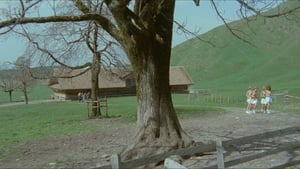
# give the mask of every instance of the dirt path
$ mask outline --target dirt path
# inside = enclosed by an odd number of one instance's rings
[[[57,102],[66,102],[66,100],[57,100],[51,99],[47,99],[45,100],[37,100],[29,101],[28,104],[38,104],[42,103]],[[12,102],[1,104],[0,103],[0,107],[7,107],[19,105],[24,105],[25,103],[24,101],[21,101],[17,102]]]
[[[85,168],[98,167],[109,163],[110,154],[119,152],[129,144],[135,133],[135,124],[122,124],[121,119],[115,118],[113,119],[102,119],[85,121],[85,123],[103,123],[106,127],[100,129],[96,132],[88,134],[83,134],[68,136],[55,137],[31,140],[15,146],[14,151],[7,153],[5,157],[0,157],[0,168]],[[223,140],[228,140],[279,129],[300,125],[300,115],[296,115],[277,112],[270,114],[261,114],[249,115],[240,109],[233,109],[229,112],[224,112],[212,113],[204,116],[185,119],[180,120],[182,125],[186,132],[190,134],[197,141],[205,143],[209,143],[214,142],[217,137]],[[207,166],[209,159],[195,158],[198,161],[203,161],[197,167]],[[187,161],[186,165],[193,169],[192,161]],[[300,136],[298,135],[290,139],[300,141]],[[299,153],[293,156],[299,158]],[[240,166],[243,167],[250,167],[248,166]],[[265,160],[272,160],[272,158]],[[281,156],[287,156],[285,154]]]

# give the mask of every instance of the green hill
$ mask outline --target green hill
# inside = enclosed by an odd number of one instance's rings
[[[225,26],[221,26],[199,36],[201,38],[211,42],[214,46],[208,43],[202,42],[198,38],[194,38],[174,47],[172,51],[171,65],[180,65],[185,66],[194,81],[192,88],[204,88],[216,90],[227,90],[244,89],[251,85],[256,85],[260,87],[266,84],[270,84],[275,88],[282,90],[286,89],[296,91],[300,95],[300,19],[300,8],[297,13],[297,17],[293,15],[274,18],[250,17],[250,22],[244,19],[230,23],[230,27],[239,31],[235,31],[238,35],[250,43],[245,43],[234,36]],[[290,0],[280,5],[281,10],[291,7],[300,6],[300,1]],[[271,10],[266,13],[274,12]]]

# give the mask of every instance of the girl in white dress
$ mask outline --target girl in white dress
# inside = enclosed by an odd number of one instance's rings
[[[255,86],[251,93],[251,100],[250,102],[251,106],[250,111],[253,115],[254,114],[256,113],[257,99],[257,92],[258,88],[256,87]]]
[[[270,106],[272,102],[272,95],[271,86],[266,86],[266,95],[265,99],[266,107],[266,113],[269,114],[270,112]]]
[[[250,103],[251,99],[252,88],[250,85],[248,89],[246,92],[246,103],[247,101],[246,113],[248,114],[252,113],[250,112],[251,106],[251,101]]]
[[[266,113],[266,104],[265,100],[266,94],[266,86],[263,86],[262,90],[260,94],[261,100],[261,112]]]

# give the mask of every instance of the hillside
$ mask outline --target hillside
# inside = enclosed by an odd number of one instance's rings
[[[283,89],[297,89],[300,85],[300,79],[298,78],[300,70],[300,19],[300,12],[297,12],[298,20],[295,19],[295,16],[291,16],[268,19],[259,17],[255,18],[251,18],[251,23],[245,20],[241,20],[230,23],[230,27],[240,30],[238,34],[252,44],[245,43],[233,36],[231,32],[224,26],[218,27],[204,34],[200,35],[200,38],[208,40],[215,45],[215,47],[207,43],[201,41],[196,38],[187,41],[173,48],[171,62],[172,65],[182,65],[187,69],[194,81],[192,88],[226,89],[242,89],[246,88],[250,85],[258,85],[259,87],[265,84],[271,84],[273,87]],[[280,8],[287,8],[291,6],[300,6],[300,1],[291,0],[281,4]]]

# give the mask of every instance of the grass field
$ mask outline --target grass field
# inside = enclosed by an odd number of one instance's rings
[[[95,131],[97,128],[102,127],[101,123],[97,124],[86,123],[87,119],[87,107],[85,103],[80,103],[76,101],[67,101],[63,102],[57,102],[34,104],[0,107],[0,149],[5,149],[9,145],[22,142],[30,139],[53,136],[77,134],[83,132],[83,133]],[[243,101],[229,104],[225,102],[221,103],[213,101],[204,101],[202,95],[197,98],[192,98],[187,94],[173,94],[173,100],[174,106],[179,118],[188,118],[205,114],[223,111],[229,107],[242,108],[246,105]],[[136,120],[136,97],[132,96],[130,97],[116,97],[108,98],[108,113],[110,117],[120,117],[124,123],[134,123]],[[278,111],[283,111],[293,113],[300,113],[299,102],[295,101],[284,102],[281,97],[277,98],[271,108]]]
[[[48,137],[68,135],[74,135],[82,133],[91,133],[105,126],[100,123],[89,123],[87,115],[87,104],[74,101],[65,101],[63,102],[54,102],[34,104],[9,106],[5,107],[0,107],[0,156],[6,152],[11,151],[14,144],[22,143],[28,140]],[[195,116],[210,114],[217,112],[225,112],[232,107],[237,108],[245,108],[244,95],[225,91],[220,93],[226,96],[238,96],[239,102],[232,103],[208,100],[203,99],[208,95],[209,99],[212,94],[197,96],[195,99],[188,94],[173,94],[172,97],[174,106],[179,119],[188,118]],[[136,122],[136,108],[137,104],[135,95],[130,97],[114,97],[108,98],[108,113],[110,117],[118,117],[122,120],[119,122],[132,123]],[[272,108],[273,110],[300,114],[300,104],[298,99],[291,98],[287,101],[282,97],[276,96]],[[37,85],[36,88],[32,88],[31,92],[32,98],[36,98],[33,100],[47,99],[47,96],[51,95],[51,91],[43,85]]]
[[[2,153],[9,150],[10,145],[20,143],[31,139],[54,136],[68,135],[91,132],[95,131],[97,128],[102,127],[101,123],[86,123],[87,119],[87,107],[85,103],[80,103],[76,101],[68,101],[64,102],[57,102],[34,104],[10,106],[6,107],[0,107],[0,149]],[[114,97],[108,99],[108,113],[110,117],[120,117],[124,123],[134,123],[136,120],[136,97],[132,96],[133,97]],[[190,100],[187,95],[181,94],[173,95],[174,103],[179,119],[210,112],[211,113],[224,110],[223,109],[211,106]]]

